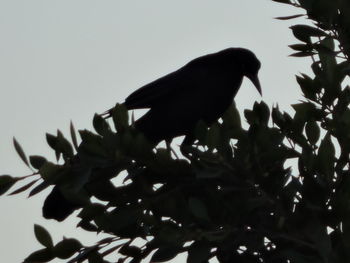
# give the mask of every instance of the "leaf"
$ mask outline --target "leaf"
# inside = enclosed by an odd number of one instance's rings
[[[47,133],[46,134],[46,139],[49,146],[54,150],[56,150],[57,141],[58,141],[57,137],[51,134]]]
[[[45,181],[42,182],[42,183],[32,189],[28,196],[29,197],[30,197],[38,193],[47,188],[50,184],[49,184]]]
[[[56,177],[60,169],[60,166],[58,165],[56,165],[51,162],[47,162],[39,169],[39,173],[43,179],[49,183],[51,183],[55,182]]]
[[[34,252],[23,261],[26,263],[33,263],[46,262],[51,261],[54,257],[51,250],[47,248],[46,248]]]
[[[60,130],[57,130],[57,146],[56,144],[57,150],[61,152],[65,158],[71,158],[74,156],[74,152],[70,142],[65,138]]]
[[[40,243],[44,246],[48,248],[54,247],[53,246],[53,242],[51,236],[47,230],[43,227],[37,224],[34,225],[34,230],[35,236],[39,243]]]
[[[328,68],[326,68],[326,71],[330,71],[334,68],[329,68],[331,65],[331,67],[335,67],[337,64],[335,56],[334,51],[335,46],[334,41],[331,37],[327,37],[323,39],[317,47],[317,51],[318,50],[320,54],[321,63],[324,64],[326,63]]]
[[[302,102],[304,103],[300,103],[291,105],[295,111],[294,119],[293,124],[293,131],[297,134],[301,134],[303,130],[306,121],[307,121],[311,119],[314,119],[312,112],[314,105],[310,103]]]
[[[287,20],[297,18],[302,16],[306,16],[303,14],[297,14],[299,15],[285,16],[281,17],[277,17],[274,19],[283,20]]]
[[[80,146],[80,150],[84,149],[83,150],[90,155],[93,155],[98,156],[104,158],[107,156],[106,149],[103,147],[102,138],[100,135],[97,135],[87,130],[80,130],[79,133],[82,140],[82,142]]]
[[[64,239],[57,244],[55,246],[53,249],[54,255],[59,258],[63,259],[67,259],[74,255],[75,253],[79,251],[82,247],[81,243],[78,240],[70,238],[68,239]]]
[[[112,116],[115,127],[115,129],[119,132],[121,132],[125,130],[128,126],[128,112],[126,107],[122,104],[116,104],[116,105],[112,112]]]
[[[304,57],[311,56],[316,54],[315,52],[307,51],[303,51],[301,52],[297,52],[290,55],[288,56],[297,57]]]
[[[335,157],[335,148],[332,142],[329,134],[327,134],[323,140],[322,140],[319,148],[317,158],[318,156],[318,166],[321,171],[326,175],[328,180],[331,180],[333,176],[334,163]]]
[[[321,76],[323,75],[323,71],[320,65],[320,63],[321,62],[318,61],[314,62],[311,66],[311,70],[312,68],[313,72],[316,76],[316,78]]]
[[[318,112],[315,105],[313,103],[309,102],[301,102],[303,103],[299,103],[293,104],[291,105],[295,111],[296,112],[294,118],[295,121],[304,121],[312,119],[318,119]]]
[[[278,105],[272,109],[272,119],[273,123],[277,124],[280,128],[283,128],[284,126],[285,120],[282,113],[280,111]]]
[[[305,97],[312,100],[316,100],[316,95],[317,91],[315,88],[314,81],[308,75],[304,74],[301,75],[303,76],[296,76],[296,79],[300,87],[303,92]]]
[[[285,4],[291,4],[291,1],[289,0],[272,0],[272,1]]]
[[[246,109],[245,111],[244,109],[244,115],[249,125],[252,125],[257,123],[257,118],[254,112],[251,110]]]
[[[200,199],[196,198],[190,197],[188,203],[190,212],[196,217],[203,220],[207,221],[211,221],[210,220],[207,209],[205,205]]]
[[[74,156],[74,152],[71,143],[65,138],[60,130],[57,130],[57,136],[48,133],[46,134],[46,138],[47,142],[51,148],[55,150],[57,162],[59,159],[61,154],[63,154],[63,158],[66,160],[73,157]]]
[[[21,146],[14,137],[13,140],[13,141],[15,149],[17,153],[25,164],[29,167],[30,167],[29,164],[28,160]]]
[[[290,27],[290,29],[292,29],[292,31],[295,37],[299,40],[306,43],[310,43],[311,41],[310,37],[316,37],[327,36],[327,34],[323,31],[320,29],[306,25],[295,25]]]
[[[332,57],[334,57],[335,54],[334,49],[334,42],[332,43],[333,47],[329,47],[328,45],[324,45],[324,40],[326,40],[329,38],[325,38],[320,44],[315,44],[314,46],[315,50],[319,52],[321,56],[322,55],[328,55]]]
[[[320,129],[316,121],[308,121],[305,127],[305,131],[308,139],[311,144],[316,144],[320,136]]]
[[[253,107],[253,110],[256,114],[259,119],[260,123],[266,125],[268,124],[269,119],[270,115],[270,111],[268,105],[264,102],[262,101],[259,103],[256,102]]]
[[[93,120],[93,126],[95,130],[98,134],[103,136],[106,132],[110,130],[110,128],[106,120],[100,115],[96,113],[95,114]]]
[[[297,51],[307,52],[311,52],[312,50],[312,46],[311,46],[307,44],[292,44],[294,45],[289,45],[290,48]]]
[[[208,262],[210,256],[211,248],[208,242],[199,241],[195,241],[190,247],[188,251],[187,263],[197,263]]]
[[[77,227],[79,227],[83,229],[84,230],[91,232],[99,232],[99,231],[95,224],[94,224],[90,222],[85,220],[81,220],[78,224]]]
[[[37,180],[34,180],[23,186],[14,191],[7,195],[11,196],[9,195],[14,195],[22,192],[28,189],[29,188],[39,180],[40,179],[35,179]]]
[[[105,256],[109,255],[110,254],[121,247],[119,246],[122,246],[122,244],[121,244],[114,246],[110,248],[105,251],[104,251],[102,255]],[[140,258],[140,259],[142,258],[141,253],[137,256],[136,257],[136,258]],[[108,262],[104,262],[102,263],[106,263]]]
[[[1,175],[0,178],[0,196],[8,191],[8,190],[19,180],[9,175]]]
[[[103,214],[106,208],[104,205],[96,203],[94,203],[84,207],[78,215],[78,217],[79,217],[86,220],[90,220],[95,218],[95,217]]]
[[[71,137],[74,147],[76,151],[78,150],[78,146],[76,134],[74,126],[72,120],[70,123],[70,131]]]
[[[88,254],[88,263],[107,263],[103,258],[103,256],[99,253],[97,251],[93,251],[89,253]],[[84,262],[81,260],[79,261],[73,261],[76,262]],[[84,259],[82,258],[78,257],[80,258],[78,259]],[[119,261],[117,262],[119,263]]]
[[[324,139],[322,141],[319,149],[318,154],[321,159],[326,162],[333,162],[335,155],[335,149],[330,137],[330,135],[326,135]]]
[[[45,157],[33,155],[29,157],[29,160],[31,164],[35,169],[40,169],[47,161]]]
[[[168,261],[174,258],[180,253],[182,252],[182,247],[176,246],[169,246],[165,247],[160,247],[153,255],[150,261],[151,263],[164,262]]]
[[[46,134],[46,139],[49,146],[54,150],[55,150],[56,160],[58,161],[60,157],[61,153],[60,152],[57,148],[58,138],[55,136],[51,134],[47,133]]]
[[[122,246],[120,250],[119,251],[120,254],[130,257],[134,258],[137,257],[141,256],[142,251],[141,250],[139,247],[135,246],[131,246],[127,244],[123,246]]]

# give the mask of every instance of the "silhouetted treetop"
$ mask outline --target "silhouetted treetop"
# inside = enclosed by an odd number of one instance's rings
[[[47,134],[47,142],[56,153],[57,163],[40,156],[27,156],[16,139],[14,145],[20,157],[34,172],[28,176],[14,177],[7,175],[0,176],[0,193],[16,194],[28,190],[31,197],[50,186],[55,186],[44,204],[44,216],[62,221],[76,209],[79,220],[78,228],[108,235],[90,247],[73,238],[65,238],[56,244],[42,226],[34,226],[35,235],[42,247],[27,257],[24,262],[47,262],[58,258],[66,262],[119,262],[166,262],[186,251],[188,263],[202,263],[214,259],[222,263],[241,262],[274,263],[349,262],[350,258],[350,107],[350,89],[348,79],[350,72],[350,2],[346,0],[329,1],[323,0],[273,0],[298,8],[303,14],[277,18],[283,20],[307,17],[309,22],[293,25],[291,29],[298,42],[291,45],[294,57],[309,57],[312,71],[309,75],[302,73],[295,77],[304,98],[293,105],[294,115],[281,111],[277,104],[271,109],[263,101],[244,111],[244,115],[247,125],[242,125],[241,116],[232,101],[244,76],[249,77],[260,92],[260,86],[257,79],[260,63],[252,53],[244,49],[229,49],[195,59],[180,69],[141,88],[130,95],[122,105],[118,104],[107,113],[112,117],[108,120],[97,114],[92,118],[95,131],[79,130],[80,142],[71,124],[71,144],[59,130],[56,135]],[[184,155],[176,156],[170,145],[171,138],[185,134]],[[136,121],[128,110],[149,107],[148,112]],[[168,140],[167,146],[155,145],[162,140]],[[289,167],[290,160],[297,165]]]

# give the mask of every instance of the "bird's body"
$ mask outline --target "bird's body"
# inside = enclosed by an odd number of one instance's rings
[[[240,86],[245,75],[250,74],[248,78],[254,78],[255,83],[260,93],[260,86],[257,78],[257,74],[260,67],[260,63],[252,52],[246,49],[234,48],[230,48],[216,53],[203,56],[193,60],[178,70],[150,83],[139,89],[126,98],[125,105],[129,110],[134,109],[149,108],[150,110],[136,122],[135,126],[152,142],[157,143],[162,140],[170,140],[175,137],[182,135],[190,136],[197,122],[201,120],[205,122],[209,125],[221,117],[230,105]]]
[[[230,48],[222,51],[197,58],[193,60],[178,70],[148,84],[137,90],[127,97],[124,103],[128,110],[148,108],[150,110],[135,122],[135,127],[143,133],[148,140],[155,144],[163,140],[169,141],[178,136],[185,135],[184,143],[189,144],[193,142],[193,131],[198,121],[202,120],[209,125],[216,121],[228,109],[240,87],[244,76],[249,78],[261,94],[258,76],[260,62],[252,52],[246,49],[238,48]],[[64,197],[59,188],[56,185],[45,201],[43,209],[44,218],[51,218],[61,221],[82,205],[72,203]],[[111,109],[105,113],[110,116]]]

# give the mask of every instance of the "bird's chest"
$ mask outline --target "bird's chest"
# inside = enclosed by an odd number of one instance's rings
[[[239,88],[242,81],[242,79],[234,79],[226,77],[222,77],[221,79],[215,80],[208,79],[204,88],[198,87],[201,91],[198,93],[205,104],[204,106],[214,106],[220,107],[220,105],[224,106],[231,103]]]
[[[214,121],[223,115],[223,114],[228,108],[232,103],[234,98],[237,93],[242,81],[242,78],[233,78],[223,77],[217,81],[208,80],[206,88],[199,93],[198,99],[199,103],[197,104],[198,108],[198,112],[201,112],[201,118],[209,123]]]

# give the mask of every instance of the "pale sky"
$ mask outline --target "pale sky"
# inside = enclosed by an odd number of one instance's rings
[[[0,118],[2,125],[0,132],[0,174],[9,174],[13,176],[22,176],[32,173],[18,157],[12,144],[12,136],[16,137],[28,155],[43,155],[54,161],[54,155],[45,141],[45,132],[55,133],[57,127],[68,136],[70,119],[77,129],[92,128],[91,122],[94,112],[100,113],[119,102],[123,102],[126,96],[139,87],[180,67],[196,57],[230,47],[243,47],[251,49],[261,61],[262,67],[259,75],[263,91],[263,100],[270,105],[278,103],[281,109],[292,112],[290,105],[302,98],[295,80],[295,74],[308,71],[309,61],[288,56],[292,52],[286,45],[297,43],[288,27],[298,21],[277,21],[273,17],[296,14],[301,11],[267,0],[222,0],[218,1],[204,0],[148,0],[140,1],[126,0],[68,0],[53,1],[43,0],[0,0],[0,77]],[[59,224],[52,220],[44,220],[41,216],[42,202],[50,191],[46,190],[33,198],[27,199],[28,192],[9,197],[0,196],[0,262],[19,263],[33,251],[42,247],[34,238],[33,229],[34,222],[48,228],[56,243],[65,237],[76,237],[86,244],[91,244],[97,240],[96,236],[75,230],[76,219],[72,217]],[[235,100],[240,110],[252,107],[254,101],[261,100],[253,84],[245,80]]]

